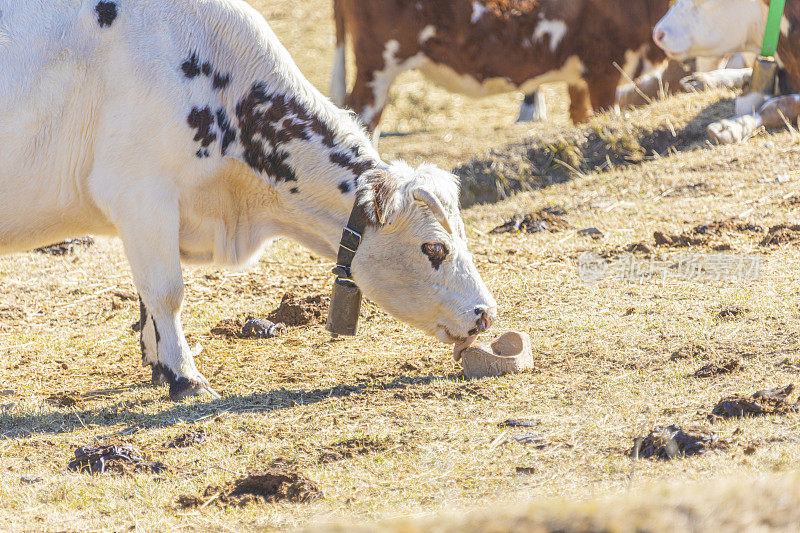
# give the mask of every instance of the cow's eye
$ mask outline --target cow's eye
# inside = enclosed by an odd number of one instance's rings
[[[421,248],[422,252],[427,256],[434,268],[438,270],[441,264],[446,258],[448,254],[448,250],[445,244],[441,243],[424,243]]]

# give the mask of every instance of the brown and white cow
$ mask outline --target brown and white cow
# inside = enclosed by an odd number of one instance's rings
[[[417,68],[433,81],[452,91],[476,97],[517,90],[529,93],[545,82],[568,82],[571,101],[570,116],[574,122],[584,122],[597,110],[609,108],[615,104],[616,90],[622,75],[620,69],[635,68],[641,53],[650,46],[652,29],[669,8],[670,0],[424,0],[402,2],[395,0],[333,0],[338,43],[331,95],[334,101],[354,109],[373,130],[378,126],[392,82],[402,72]],[[353,91],[345,98],[345,44],[347,32],[352,37],[357,73]]]

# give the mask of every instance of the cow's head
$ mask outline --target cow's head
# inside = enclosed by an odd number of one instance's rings
[[[357,200],[375,224],[367,229],[352,265],[353,277],[366,296],[375,301],[395,317],[417,327],[460,350],[472,343],[477,335],[489,327],[497,312],[496,303],[477,271],[467,247],[464,226],[459,213],[457,177],[428,164],[415,170],[404,163],[393,162],[388,169],[368,172],[360,177]]]
[[[653,39],[672,59],[682,60],[698,57],[717,57],[736,52],[759,52],[765,30],[768,7],[763,0],[677,0],[667,13],[654,28]]]

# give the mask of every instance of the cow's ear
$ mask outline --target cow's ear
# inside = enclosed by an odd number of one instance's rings
[[[392,223],[400,210],[401,204],[396,183],[384,169],[375,169],[364,173],[359,178],[359,184],[357,200],[373,223],[381,225]]]

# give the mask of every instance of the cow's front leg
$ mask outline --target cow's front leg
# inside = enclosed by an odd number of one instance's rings
[[[116,224],[122,239],[141,301],[141,344],[143,361],[153,367],[153,381],[164,379],[169,385],[169,397],[175,401],[194,396],[218,396],[211,388],[207,380],[198,370],[182,329],[180,313],[184,296],[184,290],[179,253],[179,223],[177,202],[170,202],[167,195],[150,201],[149,194],[136,196],[137,201],[132,201],[123,206],[114,214]]]
[[[517,122],[535,122],[546,121],[547,119],[546,101],[544,95],[539,89],[526,95],[521,106]]]
[[[593,112],[589,95],[588,90],[585,83],[572,83],[568,85],[568,92],[570,99],[570,106],[569,111],[571,120],[576,124],[584,123],[593,116]]]
[[[380,135],[380,121],[388,99],[390,87],[394,77],[390,75],[383,75],[379,72],[373,72],[359,67],[353,89],[347,100],[347,106],[357,112],[373,135],[373,144],[376,145]]]
[[[617,72],[602,72],[600,73],[591,73],[586,76],[586,80],[591,106],[594,112],[609,110],[615,106],[616,100],[617,87],[620,80],[620,74]]]

